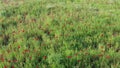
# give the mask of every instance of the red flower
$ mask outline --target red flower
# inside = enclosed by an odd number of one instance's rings
[[[46,59],[47,57],[48,56],[43,56],[43,59]]]
[[[4,68],[7,68],[7,66],[4,66]]]
[[[11,61],[12,60],[8,60],[9,64]]]
[[[72,56],[67,56],[67,58],[72,58]]]
[[[106,59],[110,59],[110,56],[108,55],[107,54]]]
[[[25,52],[29,52],[29,50],[27,49],[25,50],[23,51]]]
[[[80,60],[77,60],[77,62],[80,62]]]
[[[11,68],[14,68],[14,66],[11,66]]]
[[[25,32],[23,28],[22,31],[23,32]]]
[[[18,47],[19,50],[20,46],[20,44]]]
[[[4,57],[0,58],[1,61],[4,62],[4,58],[2,58]]]
[[[13,62],[17,62],[16,58],[15,60],[14,58]]]

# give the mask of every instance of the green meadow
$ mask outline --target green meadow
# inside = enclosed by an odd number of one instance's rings
[[[0,54],[0,68],[120,68],[120,15],[120,0],[28,0],[9,0],[11,1],[0,0]]]

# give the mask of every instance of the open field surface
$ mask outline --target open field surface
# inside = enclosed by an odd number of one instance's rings
[[[12,1],[12,0],[6,3],[1,0],[0,7],[0,68],[120,68],[120,14],[120,1],[118,0],[62,0],[32,0],[28,1],[26,0]]]

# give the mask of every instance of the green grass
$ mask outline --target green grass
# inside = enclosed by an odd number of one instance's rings
[[[120,14],[120,1],[118,0],[64,0],[41,0],[31,1],[27,2],[27,0],[25,2],[20,4],[16,6],[15,5],[7,6],[3,5],[0,11],[0,68],[120,68]]]

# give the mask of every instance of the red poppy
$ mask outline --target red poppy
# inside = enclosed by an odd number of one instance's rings
[[[11,61],[12,60],[8,60],[9,64]]]
[[[110,56],[108,55],[107,54],[106,59],[110,59]]]
[[[32,56],[30,56],[30,61],[32,58]]]
[[[23,28],[22,32],[25,32]]]
[[[14,58],[13,62],[17,62],[16,58],[15,60]]]
[[[72,58],[72,56],[67,56],[67,58]]]
[[[4,58],[2,58],[4,57],[0,58],[1,61],[4,62]]]
[[[77,62],[80,62],[80,60],[77,60]]]
[[[11,68],[15,68],[12,64]]]
[[[7,68],[7,66],[4,66],[4,68]]]
[[[20,46],[20,44],[18,47],[19,50]]]
[[[29,50],[27,49],[25,49],[24,52],[29,52]]]
[[[43,56],[43,59],[46,59],[47,57],[48,56]]]

